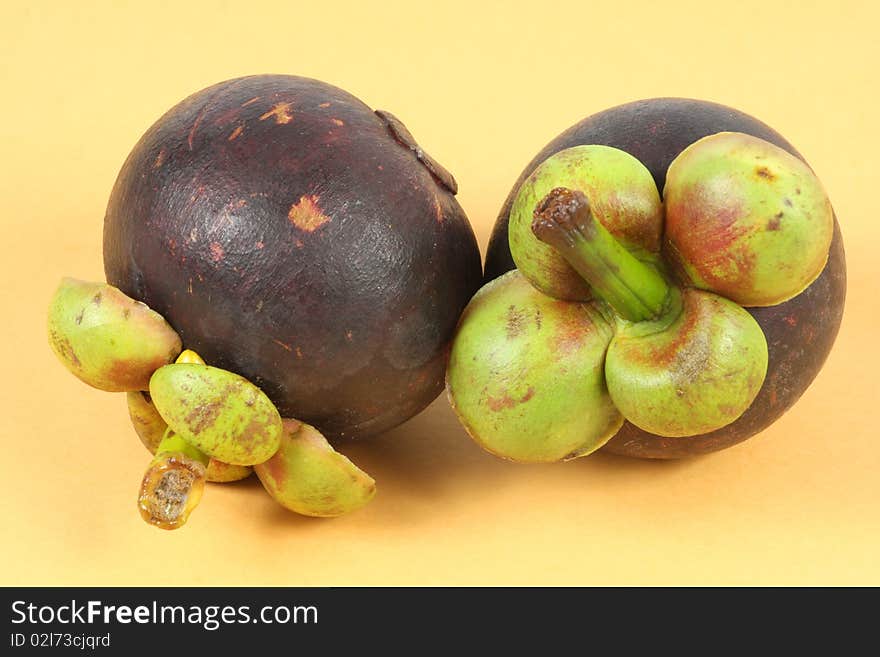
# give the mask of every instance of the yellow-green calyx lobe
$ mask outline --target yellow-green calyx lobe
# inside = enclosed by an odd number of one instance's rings
[[[554,188],[563,187],[579,190],[587,196],[594,215],[622,246],[643,260],[657,261],[663,226],[663,207],[655,182],[646,167],[634,157],[621,150],[601,145],[584,145],[563,150],[548,158],[531,173],[521,186],[511,208],[508,235],[511,254],[518,269],[538,289],[555,298],[569,300],[586,301],[592,298],[590,286],[562,255],[551,246],[540,241],[531,230],[534,210],[539,201]]]
[[[636,324],[622,323],[608,349],[605,368],[607,385],[615,405],[632,424],[652,433],[669,437],[679,437],[709,432],[733,422],[748,408],[761,388],[767,370],[768,350],[763,332],[752,316],[737,304],[715,294],[687,288],[681,294],[680,310],[660,320],[671,324],[655,329],[647,322]]]
[[[155,372],[150,380],[150,393],[152,401],[161,416],[173,430],[189,443],[212,457],[233,465],[252,465],[265,461],[273,455],[280,445],[282,430],[281,418],[276,408],[264,393],[246,379],[229,371],[195,362],[168,364]]]
[[[54,294],[48,310],[48,330],[50,346],[67,369],[87,384],[99,389],[112,392],[146,390],[152,373],[160,367],[173,361],[182,348],[180,338],[162,317],[142,303],[130,298],[111,285],[64,278]]]
[[[763,306],[776,305],[802,292],[822,272],[828,257],[833,229],[833,215],[830,202],[818,179],[805,163],[777,146],[746,134],[725,132],[706,137],[689,146],[669,165],[664,192],[667,250],[681,272],[694,286],[715,292],[745,306]]]
[[[687,436],[715,430],[732,422],[747,409],[759,391],[766,374],[768,355],[765,337],[755,319],[738,304],[706,291],[688,289],[683,292],[667,283],[657,271],[622,248],[593,215],[586,196],[581,191],[556,188],[535,206],[533,230],[538,238],[554,247],[590,284],[595,293],[618,314],[617,331],[608,346],[603,370],[612,401],[625,418],[641,429],[666,437]]]
[[[142,443],[152,454],[156,454],[159,445],[168,427],[166,423],[150,400],[148,392],[129,392],[127,396],[127,404],[130,418],[133,426]],[[241,480],[251,475],[253,471],[252,467],[225,463],[215,458],[211,458],[207,467],[207,481],[214,483],[225,483]],[[177,362],[182,362],[180,356]],[[181,356],[188,353],[184,351]]]
[[[285,419],[283,436],[279,450],[268,460],[255,466],[256,473],[268,493],[280,504],[290,510],[304,515],[320,517],[335,517],[357,510],[373,498],[376,488],[374,480],[345,457],[334,450],[323,436],[313,427],[295,420]]]
[[[600,309],[594,303],[575,303],[556,300],[536,290],[519,271],[514,270],[484,286],[473,298],[462,315],[451,353],[446,382],[451,405],[472,438],[490,453],[519,462],[551,462],[585,455],[601,447],[621,426],[623,418],[613,405],[604,381],[604,356],[614,331]]]

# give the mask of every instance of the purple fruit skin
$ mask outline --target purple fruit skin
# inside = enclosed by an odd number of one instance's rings
[[[243,375],[268,393],[282,415],[306,421],[333,438],[366,436],[391,428],[422,410],[443,390],[446,358],[459,314],[481,283],[480,253],[470,224],[443,175],[432,174],[425,156],[396,137],[385,120],[348,92],[310,78],[262,75],[229,80],[195,93],[167,112],[141,138],[122,167],[109,200],[104,227],[104,262],[107,281],[161,313],[180,335],[185,346],[198,352],[209,363]]]
[[[839,226],[835,217],[834,234],[827,263],[822,273],[804,292],[784,303],[770,307],[748,309],[762,327],[768,342],[769,362],[766,379],[757,397],[747,411],[733,423],[713,432],[685,438],[664,438],[641,430],[627,422],[603,449],[616,454],[645,458],[666,459],[681,458],[717,451],[741,442],[761,432],[794,405],[817,375],[828,355],[838,332],[843,313],[846,289],[846,270],[844,248]],[[485,281],[491,280],[514,267],[507,241],[508,216],[513,199],[523,180],[550,155],[575,145],[600,144],[619,148],[639,159],[650,171],[662,193],[667,167],[683,149],[702,137],[722,131],[743,132],[771,142],[803,159],[793,146],[770,127],[748,115],[726,106],[699,100],[676,98],[658,98],[629,103],[606,110],[583,120],[554,139],[530,162],[512,189],[495,224],[487,252]]]

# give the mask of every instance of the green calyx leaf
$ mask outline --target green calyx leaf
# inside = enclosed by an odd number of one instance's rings
[[[151,401],[148,394],[144,392],[129,392],[127,396],[127,404],[130,418],[133,426],[142,443],[152,454],[156,454],[157,449],[164,436],[168,426]],[[229,464],[212,457],[207,465],[207,481],[214,483],[224,483],[238,481],[250,476],[253,471],[252,467]]]
[[[50,302],[48,313],[48,334],[51,348],[68,370],[87,384],[99,389],[112,392],[146,390],[151,376],[156,369],[174,360],[181,349],[181,339],[162,317],[144,304],[128,297],[116,288],[105,283],[93,283],[66,278],[61,281]]]
[[[517,269],[485,285],[473,298],[462,315],[451,352],[446,381],[450,403],[471,437],[488,452],[511,460],[534,463],[559,461],[585,455],[599,448],[618,431],[624,419],[611,401],[604,379],[604,357],[614,331],[595,304],[557,301],[536,290]]]
[[[739,305],[715,294],[692,289],[676,294],[680,299],[666,315],[653,322],[621,323],[608,349],[605,362],[606,381],[612,401],[628,421],[646,431],[666,437],[683,437],[713,431],[733,422],[750,406],[763,384],[768,364],[768,349],[763,332],[752,316]]]
[[[830,202],[819,180],[806,164],[786,151],[768,142],[743,133],[722,132],[701,139],[687,147],[669,166],[664,192],[666,212],[665,233],[669,254],[688,284],[723,296],[745,306],[772,306],[798,295],[821,274],[827,260],[833,232],[833,214]]]
[[[276,452],[281,442],[282,426],[280,415],[274,405],[262,391],[244,378],[226,370],[197,363],[176,363],[159,368],[150,379],[150,393],[152,401],[161,416],[176,433],[203,452],[228,464],[246,466],[265,461]]]
[[[359,509],[372,499],[376,491],[375,481],[343,455],[335,451],[323,436],[313,427],[295,420],[285,419],[283,436],[280,447],[272,458],[255,466],[256,473],[268,493],[281,505],[300,514],[319,517],[336,517]]]

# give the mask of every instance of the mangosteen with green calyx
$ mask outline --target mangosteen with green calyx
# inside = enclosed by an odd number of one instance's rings
[[[291,419],[284,419],[281,444],[277,452],[269,459],[254,467],[258,477],[269,495],[287,509],[303,515],[318,517],[337,517],[354,511],[364,506],[374,497],[376,489],[375,481],[343,455],[335,451],[320,432],[310,425]]]
[[[127,296],[116,288],[108,284],[64,278],[51,299],[48,314],[48,330],[50,346],[63,365],[82,381],[98,389],[113,392],[147,390],[152,373],[158,368],[173,361],[181,349],[181,340],[164,318],[144,304]]]
[[[656,270],[632,256],[593,215],[585,193],[557,187],[541,200],[534,212],[533,230],[538,238],[554,247],[590,284],[595,294],[610,305],[620,318],[616,332],[609,345],[605,362],[605,377],[612,402],[628,421],[646,431],[669,437],[688,436],[718,429],[732,422],[748,408],[763,383],[767,365],[767,346],[759,325],[740,305],[710,292],[671,287]]]
[[[568,300],[585,301],[593,298],[588,284],[555,249],[537,239],[531,229],[534,208],[543,197],[555,187],[568,187],[580,190],[588,197],[593,214],[624,247],[640,259],[658,264],[663,224],[663,208],[657,188],[648,170],[636,159],[624,151],[600,145],[584,145],[565,150],[546,160],[533,171],[520,187],[510,211],[509,234],[510,251],[517,268],[537,289],[555,298]]]
[[[119,173],[107,209],[104,226],[104,264],[108,281],[159,311],[189,345],[215,366],[243,376],[264,391],[284,417],[298,417],[333,438],[363,436],[389,429],[425,408],[441,392],[448,351],[459,314],[481,283],[480,253],[471,228],[455,197],[455,179],[421,149],[400,121],[387,112],[376,112],[347,92],[316,80],[286,75],[257,75],[226,81],[192,95],[160,117],[135,146]]]
[[[846,267],[842,236],[836,218],[827,261],[819,276],[800,293],[788,300],[773,306],[746,308],[763,330],[768,346],[768,367],[763,386],[749,408],[735,421],[720,429],[693,436],[669,438],[645,431],[628,422],[604,447],[605,451],[636,457],[665,459],[686,457],[724,449],[758,434],[794,405],[817,375],[830,352],[841,322],[846,294]],[[667,170],[674,159],[690,145],[707,136],[722,132],[746,133],[772,143],[802,160],[802,156],[783,136],[759,120],[733,108],[705,101],[679,98],[659,98],[637,101],[602,111],[579,122],[553,140],[532,159],[512,188],[495,224],[486,257],[486,282],[515,267],[509,249],[508,222],[511,207],[524,180],[551,155],[574,146],[602,144],[626,151],[647,167],[660,190],[664,189]]]
[[[798,295],[820,275],[827,261],[834,228],[834,221],[830,202],[816,175],[799,159],[773,144],[743,133],[723,132],[700,139],[677,156],[668,169],[664,191],[665,209],[665,236],[668,252],[688,282],[699,288],[713,291],[745,306],[766,306],[775,305]]]
[[[519,462],[551,462],[583,456],[597,449],[619,429],[624,419],[612,403],[604,381],[604,356],[614,331],[601,307],[594,303],[568,302],[554,299],[536,290],[517,269],[487,284],[475,295],[463,313],[452,349],[447,375],[447,392],[452,407],[470,436],[489,453]]]

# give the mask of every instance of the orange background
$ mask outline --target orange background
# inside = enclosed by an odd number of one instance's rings
[[[878,441],[878,194],[878,10],[873,2],[741,2],[723,14],[712,2],[591,3],[438,2],[434,3],[365,2],[61,3],[2,2],[0,25],[0,178],[2,350],[2,416],[0,584],[220,584],[243,585],[443,584],[880,584],[880,445]],[[585,115],[636,98],[671,95],[705,98],[738,107],[777,128],[801,150],[824,182],[841,221],[849,264],[849,291],[843,327],[825,369],[793,410],[759,437],[721,453],[682,462],[642,462],[600,454],[566,464],[527,467],[495,460],[468,440],[442,397],[421,415],[380,438],[348,447],[347,454],[378,480],[379,492],[371,506],[337,521],[308,519],[285,511],[264,494],[257,480],[211,487],[186,528],[170,534],[145,526],[134,509],[137,487],[148,457],[130,427],[123,396],[93,391],[66,373],[48,349],[44,323],[48,300],[61,275],[100,280],[102,215],[116,172],[136,140],[159,115],[187,94],[222,79],[259,72],[294,73],[326,80],[400,116],[425,148],[454,173],[483,251],[498,208],[522,168],[547,141]]]

